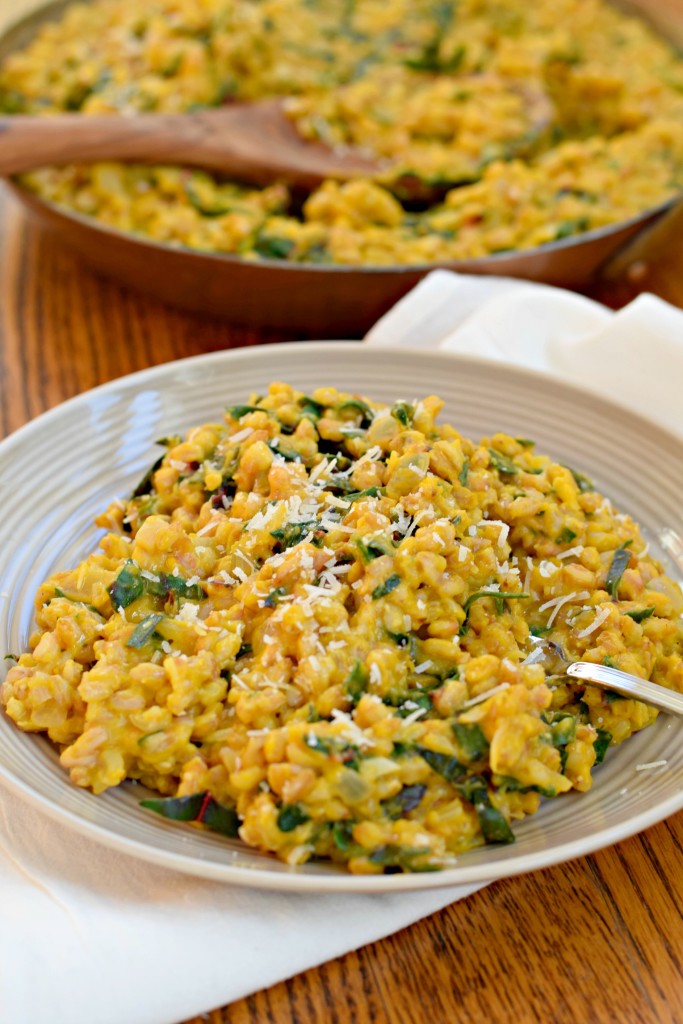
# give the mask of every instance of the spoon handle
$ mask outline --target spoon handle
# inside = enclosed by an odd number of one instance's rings
[[[0,117],[0,176],[10,176],[35,168],[77,163],[90,163],[103,160],[199,167],[259,185],[267,185],[276,180],[312,189],[328,176],[345,180],[377,169],[371,160],[354,153],[341,153],[302,138],[284,112],[282,99],[271,99],[250,103],[239,103],[184,114],[86,115],[72,113],[37,117],[22,115]]]
[[[616,692],[625,697],[639,700],[669,713],[683,717],[683,694],[624,672],[616,668],[585,662],[574,662],[566,668],[566,675],[589,682]]]
[[[199,157],[204,166],[211,165],[212,147],[207,144],[211,135],[202,116],[172,115],[107,115],[85,116],[78,114],[61,114],[53,116],[39,117],[20,115],[0,117],[0,175],[9,176],[41,166],[56,166],[72,163],[89,163],[101,160],[113,160],[149,162],[182,162],[191,164]],[[230,163],[229,145],[223,139],[221,160],[224,166]]]

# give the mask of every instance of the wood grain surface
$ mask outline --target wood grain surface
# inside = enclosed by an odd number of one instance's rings
[[[616,1022],[623,1024],[681,1024],[683,1014],[683,813],[634,838],[587,858],[495,884],[393,936],[191,1022],[217,1024],[409,1024],[538,1022],[561,1024]],[[33,226],[0,186],[0,433],[5,435],[52,405],[93,386],[143,367],[216,349],[288,340],[276,334],[244,329],[172,310],[97,277],[60,245],[59,239]],[[595,288],[592,295],[617,306],[645,287],[683,306],[683,241],[678,230],[660,244],[660,252],[614,282]]]

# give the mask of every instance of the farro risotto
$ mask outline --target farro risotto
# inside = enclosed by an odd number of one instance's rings
[[[316,857],[344,864],[355,873],[435,870],[475,845],[513,842],[512,823],[536,811],[542,798],[590,789],[592,770],[608,749],[656,720],[655,709],[553,673],[539,654],[538,638],[549,637],[573,657],[610,665],[683,691],[683,593],[652,558],[635,522],[617,510],[581,473],[536,452],[534,441],[497,434],[477,444],[435,420],[443,403],[434,396],[387,406],[324,386],[307,395],[277,382],[213,422],[159,442],[166,450],[126,501],[115,500],[97,521],[107,531],[96,554],[45,581],[36,597],[37,630],[0,689],[1,704],[21,730],[47,732],[73,782],[98,794],[129,779],[159,793],[142,804],[164,816],[234,836],[295,866]]]
[[[598,0],[371,0],[150,0],[99,0],[70,7],[59,22],[45,26],[28,48],[9,57],[0,68],[0,110],[11,113],[179,111],[277,95],[289,96],[289,112],[303,136],[339,147],[356,147],[386,164],[377,176],[344,184],[327,181],[303,201],[279,184],[260,190],[184,168],[105,164],[44,170],[22,176],[22,183],[41,197],[115,227],[162,243],[259,259],[352,265],[402,265],[477,258],[500,252],[529,248],[629,219],[675,196],[683,182],[683,59],[645,24]],[[416,190],[439,193],[432,206],[406,201]]]

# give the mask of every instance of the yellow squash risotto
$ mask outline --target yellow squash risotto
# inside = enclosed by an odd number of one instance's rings
[[[100,793],[131,778],[160,793],[144,805],[170,818],[201,823],[294,864],[325,857],[359,873],[434,870],[477,844],[513,841],[512,822],[536,811],[541,798],[590,789],[592,769],[608,748],[655,721],[656,710],[550,672],[537,640],[549,637],[571,657],[608,664],[683,691],[683,594],[649,555],[636,523],[613,507],[583,475],[536,452],[533,441],[497,434],[476,444],[435,419],[443,403],[434,396],[389,407],[324,386],[308,396],[278,382],[214,422],[160,442],[167,449],[127,501],[115,501],[97,522],[109,530],[96,554],[43,583],[36,598],[37,631],[0,690],[6,712],[22,730],[48,732],[73,783]]]
[[[23,183],[46,199],[120,229],[176,246],[293,262],[386,265],[469,259],[539,245],[628,219],[674,196],[683,184],[683,59],[644,23],[599,0],[255,0],[101,0],[71,6],[60,21],[45,26],[28,48],[9,57],[0,68],[0,110],[11,113],[179,111],[277,95],[290,96],[289,111],[302,135],[339,147],[357,147],[387,165],[377,176],[343,185],[327,181],[303,202],[281,185],[259,190],[188,169],[107,164],[44,170],[23,176]],[[411,203],[416,193],[436,205]]]

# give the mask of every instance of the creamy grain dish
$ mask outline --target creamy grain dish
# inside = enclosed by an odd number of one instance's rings
[[[0,110],[13,113],[180,111],[278,95],[290,96],[289,113],[303,136],[337,147],[354,147],[384,163],[378,175],[344,184],[328,181],[303,200],[278,184],[260,190],[184,168],[105,164],[44,170],[23,176],[22,182],[41,197],[119,229],[166,244],[260,259],[344,265],[400,265],[475,258],[536,246],[629,219],[676,195],[683,181],[683,59],[642,22],[599,0],[338,0],[111,0],[71,5],[61,19],[44,27],[25,51],[14,53],[0,67]]]
[[[99,794],[132,779],[157,792],[143,804],[165,816],[216,830],[296,866],[312,858],[331,860],[357,873],[435,870],[479,844],[513,842],[513,823],[536,811],[542,798],[588,789],[607,749],[655,721],[655,709],[567,678],[546,660],[541,640],[552,639],[570,657],[611,665],[683,691],[683,594],[649,554],[638,527],[578,471],[537,452],[533,440],[497,434],[475,443],[436,419],[443,403],[435,396],[385,405],[323,386],[309,396],[276,382],[217,421],[160,441],[166,450],[127,500],[115,500],[97,521],[107,531],[96,553],[43,583],[36,597],[37,630],[0,689],[1,704],[20,729],[48,733],[73,783]]]

